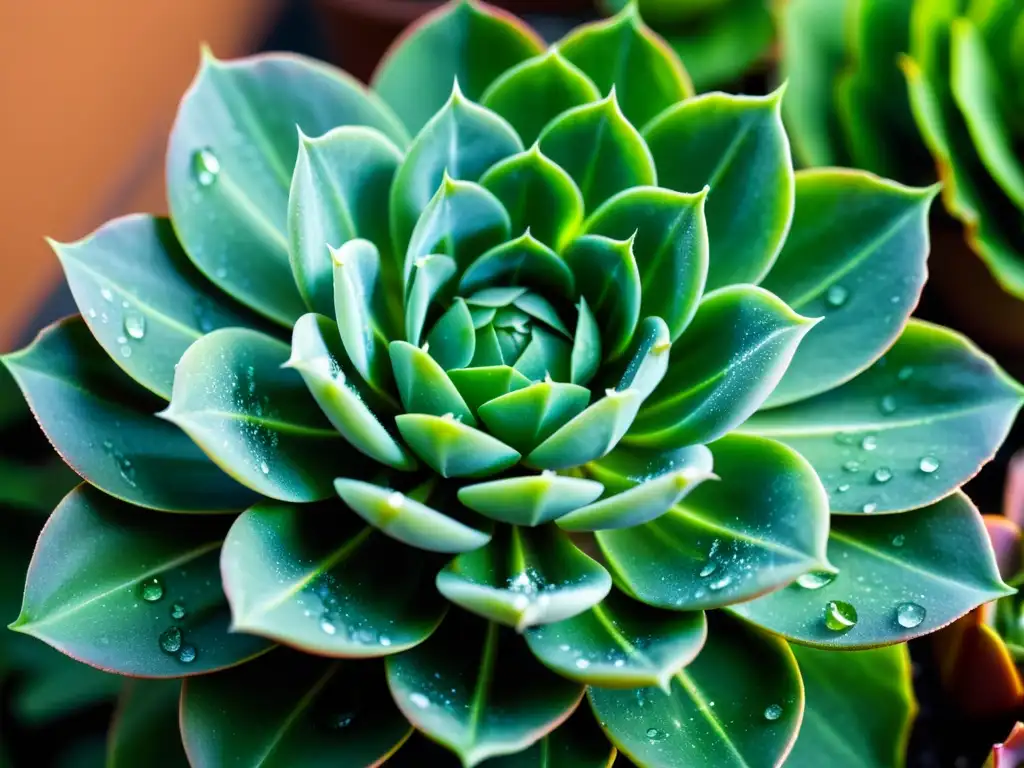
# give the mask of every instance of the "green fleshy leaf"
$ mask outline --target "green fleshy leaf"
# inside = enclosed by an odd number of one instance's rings
[[[424,350],[402,341],[394,341],[390,346],[390,355],[396,381],[405,411],[409,413],[425,413],[440,417],[449,414],[471,426],[476,425],[475,417],[442,367]]]
[[[487,434],[454,419],[425,414],[403,414],[396,417],[395,421],[404,439],[415,453],[443,477],[481,477],[497,473],[509,468],[519,462],[520,454],[508,446]]]
[[[883,358],[845,385],[807,400],[757,414],[741,427],[742,431],[769,436],[795,448],[812,463],[830,495],[833,513],[894,512],[913,509],[943,498],[973,476],[1005,438],[1022,401],[1022,388],[965,338],[947,329],[912,320]]]
[[[696,658],[707,637],[707,623],[703,612],[682,613],[661,611],[632,600],[613,589],[607,598],[587,611],[564,621],[529,630],[526,639],[531,651],[552,670],[565,677],[602,688],[637,688],[656,687],[668,691],[672,677]]]
[[[64,460],[83,478],[113,496],[144,507],[177,512],[204,512],[242,509],[255,501],[257,496],[224,473],[180,430],[152,415],[163,403],[131,382],[97,343],[81,318],[70,318],[47,328],[27,349],[4,357],[4,363],[16,379],[46,436]]]
[[[513,391],[529,386],[532,382],[518,371],[509,366],[498,365],[494,366],[447,370],[447,374],[473,412],[478,413],[479,407],[489,401]]]
[[[416,260],[424,256],[440,253],[453,257],[460,269],[464,269],[486,251],[507,240],[510,233],[510,218],[499,199],[486,189],[474,183],[455,180],[446,175],[417,222],[407,249],[403,274],[407,286]]]
[[[380,261],[385,295],[400,295],[401,285],[398,262],[389,249],[390,233],[387,213],[392,179],[402,159],[401,151],[379,132],[361,127],[343,126],[314,139],[301,135],[288,201],[288,237],[290,262],[295,282],[306,304],[313,312],[333,316],[335,308],[334,275],[330,247],[339,248],[350,240],[361,238],[386,249]],[[401,307],[390,307],[392,322],[400,317]]]
[[[691,99],[664,113],[643,131],[657,166],[659,185],[692,194],[710,186],[706,204],[707,234],[712,255],[707,278],[708,291],[739,283],[756,283],[765,275],[781,249],[792,220],[794,205],[794,178],[792,160],[780,109],[783,89],[763,97],[735,96],[717,93]]]
[[[642,297],[642,283],[633,249],[633,237],[623,241],[614,240],[600,235],[585,235],[573,240],[563,256],[575,276],[579,292],[587,301],[602,334],[601,347],[609,351],[611,359],[621,355],[627,347],[639,320]]]
[[[828,558],[840,571],[833,578],[813,573],[811,578],[755,600],[729,607],[734,613],[775,633],[802,644],[833,648],[861,648],[900,643],[937,630],[982,604],[1014,592],[1001,581],[980,513],[961,491],[935,504],[899,515],[834,517],[828,543]],[[845,630],[829,620],[834,601],[844,602]]]
[[[431,585],[437,565],[423,553],[393,542],[333,501],[312,507],[269,503],[250,508],[234,521],[221,551],[221,574],[232,610],[232,630],[262,636],[318,656],[365,658],[402,652],[426,639],[438,626],[447,608]],[[403,564],[399,572],[393,566],[398,560]]]
[[[457,266],[453,258],[443,255],[433,254],[416,258],[412,266],[410,285],[406,302],[405,327],[405,340],[414,346],[420,346],[421,336],[431,305],[446,286],[457,271]]]
[[[511,232],[530,231],[535,238],[559,252],[575,234],[583,221],[584,207],[582,194],[570,175],[541,152],[538,144],[534,144],[531,149],[508,158],[494,165],[481,177],[480,184],[493,193],[501,202],[511,219]]]
[[[81,241],[68,244],[50,242],[62,266],[79,310],[89,329],[117,365],[140,384],[166,400],[170,397],[175,365],[192,341],[215,328],[229,326],[260,327],[263,323],[210,285],[196,270],[183,251],[168,219],[146,215],[133,215],[112,220]]]
[[[767,439],[731,435],[711,445],[715,472],[722,480],[702,483],[668,514],[641,526],[595,534],[616,582],[623,590],[650,605],[677,610],[718,608],[781,588],[809,570],[829,568],[825,552],[829,521],[826,496],[812,468],[800,455],[783,445]]]
[[[196,518],[186,527],[175,516],[153,515],[83,484],[69,494],[53,513],[38,542],[29,568],[21,613],[11,628],[39,639],[79,661],[116,674],[151,677],[179,677],[205,673],[244,662],[270,647],[264,639],[229,632],[229,610],[219,582],[218,556],[227,523],[216,517]],[[173,617],[175,603],[184,607],[186,613],[180,620]]]
[[[593,211],[613,195],[636,186],[655,185],[657,180],[654,160],[642,137],[621,112],[614,89],[604,100],[568,110],[545,127],[538,140],[541,151],[569,173],[577,184],[583,197],[586,212]]]
[[[711,474],[713,465],[712,452],[704,445],[689,446],[669,451],[643,449],[625,444],[621,444],[608,455],[585,466],[587,474],[604,484],[610,493],[620,493],[642,483],[656,479],[666,474],[686,469],[697,474]]]
[[[574,277],[568,266],[557,254],[537,239],[527,230],[522,236],[495,247],[473,262],[463,274],[459,284],[459,293],[470,294],[487,287],[504,286],[524,286],[538,291],[543,295],[569,300],[574,296]]]
[[[481,99],[481,104],[505,118],[515,129],[526,146],[535,142],[546,125],[567,110],[600,99],[601,94],[596,85],[578,68],[565,58],[557,48],[552,47],[545,53],[532,58],[508,70],[492,83]]]
[[[478,412],[489,432],[521,453],[528,453],[587,407],[590,399],[590,391],[578,385],[548,381],[542,381],[491,400],[479,407]]]
[[[822,765],[848,765],[852,768],[871,768],[901,765],[905,758],[908,740],[917,709],[912,687],[910,657],[905,645],[844,653],[793,645],[792,650],[796,657],[805,689],[806,704],[799,736],[785,765],[797,768],[818,768]],[[835,723],[857,723],[856,729],[836,728]]]
[[[458,498],[461,503],[479,513],[498,521],[521,526],[537,526],[551,521],[597,499],[604,490],[601,483],[581,478],[560,476],[552,472],[544,472],[539,475],[508,478],[465,486],[458,491]]]
[[[660,317],[647,317],[640,325],[627,353],[623,358],[625,364],[615,389],[621,391],[632,389],[639,392],[643,398],[647,398],[658,386],[668,371],[671,343],[668,326]]]
[[[480,290],[467,298],[467,303],[473,306],[496,308],[505,307],[524,295],[528,290],[523,287],[499,286]]]
[[[427,338],[427,349],[443,370],[462,369],[471,363],[475,353],[475,333],[472,316],[463,298],[456,298],[452,305],[437,321]]]
[[[573,337],[573,346],[571,354],[570,381],[575,384],[586,385],[596,373],[601,363],[601,348],[600,329],[594,316],[585,299],[582,295],[579,302],[576,331]]]
[[[706,189],[695,194],[684,194],[665,189],[642,187],[624,191],[606,202],[585,223],[584,232],[619,240],[630,240],[641,283],[640,314],[647,316],[657,316],[666,320],[673,341],[679,337],[696,312],[708,273],[708,233],[704,218]]]
[[[563,723],[576,708],[583,694],[583,687],[549,672],[533,658],[515,631],[459,611],[452,611],[432,638],[416,648],[387,660],[388,682],[399,708],[415,727],[457,754],[466,768],[472,768],[487,758],[522,751]]]
[[[365,455],[379,462],[400,470],[413,470],[417,465],[415,459],[397,442],[379,420],[373,409],[366,404],[372,394],[360,392],[356,387],[358,375],[352,369],[340,340],[336,324],[325,317],[310,313],[300,318],[293,330],[291,356],[284,365],[298,371],[323,413],[348,443]]]
[[[549,301],[539,294],[531,292],[526,292],[512,301],[512,305],[544,323],[551,328],[557,331],[567,338],[570,338],[571,334],[569,330],[562,322],[557,311]]]
[[[285,501],[306,502],[329,497],[332,493],[331,481],[352,457],[346,456],[339,435],[318,407],[297,371],[282,367],[289,357],[288,345],[252,330],[242,329],[222,329],[206,335],[191,345],[177,367],[171,403],[159,416],[178,426],[222,469],[239,482],[264,496]]]
[[[768,407],[797,401],[833,388],[865,368],[895,341],[917,303],[926,277],[926,260],[928,253],[928,211],[938,188],[912,189],[859,172],[846,170],[824,170],[797,173],[797,204],[793,225],[781,255],[762,285],[785,301],[795,311],[825,318],[802,342],[784,376],[766,403]]]
[[[201,272],[225,292],[273,320],[289,325],[305,311],[290,265],[287,227],[289,190],[299,145],[298,129],[309,136],[319,136],[338,126],[359,125],[377,129],[401,147],[408,141],[404,130],[387,107],[346,74],[304,57],[287,54],[260,55],[231,62],[218,62],[205,50],[199,73],[182,101],[170,137],[166,166],[168,202],[175,229],[186,252]]]
[[[680,768],[693,765],[713,765],[717,768],[782,765],[795,740],[803,714],[804,698],[799,671],[787,643],[716,614],[709,616],[710,633],[697,659],[671,677],[669,693],[653,687],[625,690],[590,687],[588,694],[595,713],[614,744],[635,763]],[[774,706],[782,708],[775,719],[765,717],[765,711]]]
[[[641,127],[665,109],[693,95],[693,87],[682,64],[669,46],[643,23],[635,6],[629,5],[614,18],[582,25],[557,44],[558,48],[565,57],[587,74],[605,96],[613,90],[618,93],[623,113],[634,126]]]
[[[131,768],[142,765],[158,768],[188,768],[189,763],[183,748],[178,722],[181,682],[177,680],[158,681],[128,680],[119,697],[107,740],[106,768]]]
[[[496,78],[518,64],[542,52],[543,43],[530,28],[514,17],[473,1],[452,3],[425,17],[409,28],[379,66],[373,77],[373,89],[389,103],[412,133],[417,133],[445,102],[451,91],[453,81],[457,81],[470,99],[478,99]]]
[[[446,178],[475,182],[495,163],[523,150],[522,144],[512,127],[498,115],[474,103],[463,96],[456,81],[448,102],[423,128],[410,146],[395,176],[391,191],[390,213],[392,238],[397,252],[402,252],[410,242],[414,229],[438,188]],[[427,253],[410,253],[414,259]]]
[[[514,627],[521,633],[526,627],[561,621],[581,613],[603,600],[611,588],[611,578],[603,567],[575,547],[566,535],[551,526],[525,528],[499,527],[494,538],[487,546],[457,557],[437,574],[437,589],[451,602],[486,619]]]
[[[533,381],[540,381],[549,378],[559,382],[566,382],[570,375],[571,345],[565,338],[547,332],[534,326],[530,340],[514,364],[514,368]]]
[[[484,764],[486,768],[534,768],[545,763],[562,768],[611,768],[616,758],[616,750],[608,743],[589,708],[581,705],[566,722],[527,749],[517,753],[491,759]]]
[[[490,534],[473,529],[411,497],[391,489],[358,480],[340,478],[334,482],[336,490],[346,504],[366,521],[391,537],[411,546],[435,552],[455,553],[470,551],[485,545],[491,538]]]
[[[352,365],[366,383],[382,397],[387,398],[392,379],[387,353],[388,341],[393,335],[387,328],[386,288],[382,280],[380,253],[376,245],[367,240],[355,239],[348,241],[338,249],[329,248],[333,266],[334,294],[334,312],[345,351]]]
[[[623,437],[635,418],[643,399],[639,391],[630,389],[623,391],[608,390],[603,398],[592,404],[549,437],[529,454],[524,461],[528,466],[555,470],[572,468],[600,458],[610,452]]]
[[[337,661],[281,650],[233,671],[189,681],[183,688],[181,710],[181,731],[186,750],[195,764],[218,765],[229,757],[235,764],[279,768],[288,766],[337,764],[340,755],[348,765],[382,765],[413,732],[389,696],[381,663]]]
[[[800,316],[774,295],[760,288],[742,285],[718,290],[704,297],[688,331],[672,348],[668,372],[658,388],[646,402],[626,439],[629,443],[646,447],[671,448],[711,441],[727,433],[742,423],[762,405],[784,373],[799,343],[817,321]]]

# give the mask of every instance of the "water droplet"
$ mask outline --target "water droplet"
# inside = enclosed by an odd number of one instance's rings
[[[164,594],[164,588],[160,578],[154,577],[141,583],[140,589],[143,600],[150,602],[155,602],[161,600]]]
[[[652,741],[661,741],[667,737],[667,733],[660,730],[656,728],[649,728],[646,732],[647,738]]]
[[[616,659],[613,664],[614,667],[620,668],[624,666],[625,664],[625,660],[623,659]]]
[[[839,493],[844,493],[850,490],[851,486],[849,483],[844,483],[837,486],[835,490]]]
[[[876,511],[878,506],[877,503],[870,502],[862,505],[861,511],[865,514],[871,514]]]
[[[826,604],[825,611],[825,625],[829,629],[836,632],[847,631],[856,625],[858,618],[856,608],[851,604],[844,601],[830,601]]]
[[[104,286],[101,290],[101,295],[104,300],[108,302],[113,302],[113,295],[110,289]]]
[[[130,346],[126,345],[122,345],[120,348],[120,353],[123,358],[128,358],[132,355],[132,350]]]
[[[867,435],[862,439],[861,444],[861,448],[866,451],[874,451],[877,447],[877,438],[872,435]]]
[[[858,472],[860,469],[860,462],[855,460],[850,460],[843,463],[842,469],[847,472],[854,473]]]
[[[777,704],[771,704],[764,711],[764,717],[766,720],[773,721],[778,720],[781,716],[783,712],[783,708]]]
[[[903,546],[905,542],[905,534],[898,534],[893,537],[892,542],[893,546],[899,547]]]
[[[925,608],[918,604],[910,602],[900,604],[897,608],[897,620],[900,626],[906,628],[913,628],[918,626],[924,621],[926,614]]]
[[[913,376],[914,370],[911,366],[904,366],[898,371],[897,376],[898,381],[905,381],[909,379]]]
[[[382,646],[387,647],[391,646],[392,642],[390,638],[384,635],[381,635],[378,640],[379,644]]]
[[[417,692],[411,694],[409,698],[412,703],[419,708],[424,709],[430,706],[430,700],[422,693]]]
[[[180,620],[186,617],[186,611],[184,606],[180,603],[176,603],[172,605],[171,613],[171,617],[176,620]]]
[[[879,409],[883,414],[890,415],[897,410],[897,404],[893,395],[884,395],[879,402]]]
[[[218,158],[210,148],[203,148],[194,152],[192,158],[192,173],[197,183],[202,187],[209,187],[215,182],[221,169],[220,163]]]
[[[395,491],[388,495],[386,502],[387,506],[394,510],[399,510],[403,505],[405,496],[400,492]]]
[[[354,716],[350,713],[340,713],[333,716],[330,722],[330,727],[335,730],[341,730],[349,726],[353,722]]]
[[[269,474],[270,469],[266,461],[262,461],[260,464],[260,469],[263,474]]]
[[[87,312],[88,316],[93,319],[96,318],[97,314],[95,308],[90,307]]]
[[[575,666],[580,669],[585,669],[589,667],[591,663],[588,659],[580,658],[575,661]]]
[[[198,653],[194,645],[183,645],[180,650],[178,655],[179,661],[186,664],[191,663],[196,659]]]
[[[707,577],[713,574],[717,568],[717,564],[713,562],[707,562],[701,569],[699,573],[699,577]]]
[[[162,632],[159,638],[159,644],[162,650],[167,653],[176,653],[182,648],[183,637],[181,629],[177,627],[172,627]]]
[[[732,575],[726,574],[711,583],[707,586],[713,591],[716,591],[726,587],[732,582]]]
[[[816,571],[803,574],[795,580],[799,586],[805,589],[814,590],[820,589],[834,581],[836,574],[823,571]]]
[[[838,308],[843,306],[849,299],[849,290],[841,285],[837,284],[832,286],[827,290],[825,299],[828,306],[832,308]]]
[[[893,476],[892,471],[886,467],[879,467],[873,474],[873,478],[876,483],[885,483],[890,481]]]
[[[928,474],[934,473],[939,468],[940,464],[937,458],[929,455],[921,458],[918,465],[921,472]]]
[[[335,625],[331,620],[329,616],[325,614],[320,619],[320,630],[326,634],[331,635],[336,634],[337,629]]]
[[[123,321],[124,329],[125,333],[130,337],[137,340],[141,340],[145,336],[146,328],[146,320],[144,316],[136,312],[125,313]]]

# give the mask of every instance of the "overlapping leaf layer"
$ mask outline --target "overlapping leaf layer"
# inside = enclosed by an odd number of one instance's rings
[[[765,97],[693,96],[681,63],[644,25],[635,9],[577,31],[549,50],[515,20],[465,0],[431,15],[390,54],[369,93],[343,75],[301,58],[272,55],[223,64],[207,56],[174,124],[166,165],[171,216],[119,218],[79,243],[55,246],[81,311],[6,360],[54,445],[85,481],[58,506],[38,544],[16,627],[93,666],[136,677],[187,678],[181,701],[182,740],[192,765],[442,764],[454,754],[465,765],[608,765],[618,749],[640,766],[777,765],[793,750],[796,765],[855,749],[865,762],[893,757],[911,711],[904,674],[856,675],[861,692],[837,704],[829,678],[849,671],[848,660],[905,671],[903,643],[1005,593],[979,515],[957,488],[994,453],[1020,404],[1020,389],[962,337],[908,318],[925,280],[926,218],[934,193],[843,170],[794,173],[777,92]],[[896,725],[879,723],[867,745],[837,743],[826,712],[862,710],[888,691]],[[113,748],[135,750],[143,719],[124,717]],[[831,651],[891,647],[847,657]]]

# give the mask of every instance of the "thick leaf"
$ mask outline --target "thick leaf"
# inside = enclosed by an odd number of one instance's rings
[[[661,611],[632,600],[613,590],[606,599],[586,612],[564,621],[527,631],[526,639],[532,652],[544,663],[562,676],[604,688],[625,688],[656,687],[669,691],[672,677],[696,658],[706,639],[707,625],[703,612],[680,613]]]
[[[494,248],[481,256],[463,273],[459,285],[460,294],[470,294],[486,287],[513,286],[525,286],[552,298],[570,300],[574,295],[574,278],[568,266],[556,253],[541,242],[527,229],[522,236]]]
[[[34,636],[75,659],[104,670],[139,677],[179,677],[205,673],[244,662],[269,648],[263,638],[229,633],[229,608],[219,583],[218,558],[227,523],[216,517],[196,518],[186,527],[174,516],[153,514],[108,496],[84,484],[69,494],[53,513],[41,535],[29,568],[22,611],[10,628]]]
[[[711,765],[721,768],[765,768],[782,765],[797,735],[804,709],[804,696],[796,661],[785,641],[751,629],[719,615],[711,615],[708,640],[694,662],[672,676],[670,693],[652,687],[624,690],[589,688],[589,699],[607,734],[620,751],[638,764],[672,768]]]
[[[406,653],[387,659],[388,682],[399,708],[414,726],[457,754],[466,768],[471,768],[486,758],[519,752],[555,729],[571,715],[583,695],[583,687],[547,671],[529,652],[517,633],[460,611],[451,611],[437,632],[426,642]]]
[[[826,495],[812,469],[800,455],[775,441],[731,435],[711,445],[715,472],[722,480],[702,483],[671,511],[653,522],[632,528],[600,532],[595,535],[618,586],[649,605],[678,610],[688,610],[721,607],[781,588],[812,568],[828,568],[825,552],[829,521]]]
[[[380,663],[327,660],[282,650],[238,669],[189,681],[182,692],[181,729],[186,751],[194,768],[230,765],[273,768],[382,765],[413,732],[388,695]]]
[[[646,447],[671,448],[708,442],[727,433],[742,423],[761,406],[782,376],[800,342],[817,321],[802,317],[767,290],[743,285],[721,289],[705,296],[687,332],[672,348],[668,372],[658,388],[646,402],[626,439],[629,443]]]
[[[449,414],[471,426],[476,426],[476,421],[468,406],[441,366],[424,350],[402,341],[391,342],[389,351],[395,379],[405,411],[409,413],[425,413],[440,417]]]
[[[824,320],[804,338],[786,373],[767,402],[767,407],[794,402],[830,389],[867,367],[896,340],[918,300],[926,277],[926,259],[929,251],[928,212],[938,188],[913,189],[854,170],[823,170],[797,173],[796,210],[792,228],[777,262],[762,284],[798,312],[813,316],[824,316]]]
[[[578,385],[548,381],[542,381],[491,400],[479,407],[479,415],[490,433],[521,453],[528,453],[587,407],[590,399],[590,391]]]
[[[557,44],[558,48],[565,57],[588,75],[604,95],[616,90],[625,115],[634,126],[641,127],[665,109],[693,95],[693,87],[683,65],[668,45],[644,24],[635,5],[630,4],[613,19],[582,25]]]
[[[712,452],[703,445],[690,446],[670,451],[643,449],[625,444],[621,444],[608,455],[586,465],[586,473],[603,483],[610,493],[620,493],[642,483],[656,479],[666,474],[686,469],[698,474],[711,474],[713,466]]]
[[[343,509],[338,501],[313,507],[266,503],[249,509],[233,523],[221,552],[221,573],[232,611],[232,630],[260,635],[316,655],[361,658],[399,653],[423,641],[438,627],[446,607],[430,584],[437,565],[420,552],[395,543]],[[402,562],[400,571],[393,565]]]
[[[405,340],[415,346],[421,345],[421,337],[431,306],[442,292],[447,295],[451,293],[446,287],[458,269],[454,259],[448,256],[436,254],[417,257],[412,263],[408,290],[406,295]]]
[[[436,577],[437,588],[449,601],[486,619],[514,627],[520,632],[530,626],[562,621],[583,612],[603,600],[611,588],[611,578],[603,567],[579,550],[565,534],[550,526],[529,529],[502,525],[488,546],[457,556]]]
[[[873,768],[902,765],[912,725],[917,709],[912,686],[909,654],[905,645],[845,653],[793,645],[792,650],[797,660],[805,690],[806,704],[800,733],[785,766],[796,768],[818,768],[823,765],[840,765],[851,768]]]
[[[159,415],[181,428],[213,461],[236,480],[265,496],[286,501],[303,502],[326,498],[332,494],[331,482],[346,461],[344,444],[313,400],[298,372],[281,366],[289,359],[288,345],[254,331],[239,329],[221,329],[203,337],[189,348],[177,367],[171,404]]]
[[[529,454],[524,461],[528,466],[555,470],[572,468],[600,458],[610,452],[622,439],[636,415],[642,401],[642,394],[637,390],[628,389],[624,391],[607,390],[604,397],[591,405],[549,437]]]
[[[578,310],[577,324],[573,339],[573,346],[571,354],[570,377],[571,382],[580,385],[586,385],[596,373],[602,360],[602,350],[599,326],[585,298],[581,296],[577,306]]]
[[[169,511],[197,512],[241,509],[258,498],[218,469],[180,430],[152,415],[163,403],[134,385],[103,351],[80,318],[70,318],[47,328],[28,349],[5,357],[4,362],[17,381],[47,437],[68,464],[87,481],[114,496],[141,506]]]
[[[560,476],[548,470],[538,475],[508,478],[465,486],[458,491],[458,498],[461,503],[479,513],[496,520],[519,526],[536,526],[553,520],[568,512],[594,501],[602,494],[603,487],[600,483],[582,478]]]
[[[447,5],[424,17],[404,33],[374,74],[373,87],[396,111],[411,133],[417,133],[444,103],[451,91],[453,81],[458,81],[469,98],[478,99],[495,79],[509,69],[541,52],[544,44],[529,27],[505,12],[471,0]]]
[[[339,248],[350,240],[361,237],[385,249],[381,261],[385,295],[400,296],[399,263],[388,247],[390,240],[388,209],[391,183],[403,155],[382,133],[361,127],[342,126],[318,138],[301,137],[288,200],[288,234],[290,262],[295,281],[306,304],[311,310],[324,315],[334,315],[334,271],[329,248]],[[398,307],[391,310],[397,316],[402,308]]]
[[[450,307],[435,324],[427,338],[426,346],[431,356],[446,371],[463,368],[470,364],[475,354],[475,332],[472,315],[463,298],[456,298]]]
[[[654,160],[642,137],[626,118],[620,108],[614,88],[605,99],[570,110],[559,116],[545,127],[538,139],[541,151],[569,173],[578,186],[583,197],[586,212],[592,211],[618,192],[637,186],[654,185],[657,179]]]
[[[980,514],[960,491],[936,504],[899,515],[844,517],[833,516],[827,557],[840,571],[834,578],[813,578],[748,603],[733,606],[729,609],[757,624],[797,642],[820,647],[859,648],[896,644],[937,630],[981,604],[1013,593],[1000,579]],[[848,629],[832,629],[826,621],[836,600],[853,607],[846,611]]]
[[[647,317],[641,324],[631,343],[630,348],[620,362],[625,363],[615,389],[621,391],[632,389],[639,392],[643,398],[648,397],[658,386],[668,371],[671,342],[668,326],[660,317]]]
[[[608,200],[586,222],[583,231],[619,240],[632,239],[632,251],[639,273],[642,292],[640,313],[645,316],[658,316],[667,322],[672,341],[679,337],[695,314],[708,274],[708,233],[704,218],[706,189],[690,195],[652,187],[642,187],[625,191]]]
[[[108,737],[106,763],[106,768],[132,768],[143,765],[153,768],[188,768],[189,764],[183,748],[178,722],[178,712],[181,684],[179,680],[157,681],[131,680],[125,684],[118,701]]]
[[[455,369],[447,371],[449,377],[472,410],[476,413],[481,405],[504,394],[529,386],[532,381],[510,366],[496,365],[497,366]]]
[[[539,144],[534,144],[529,150],[510,157],[494,165],[481,177],[480,184],[493,193],[502,203],[510,218],[512,232],[529,232],[539,241],[559,251],[576,233],[582,223],[584,208],[582,194],[569,174],[540,151]]]
[[[498,473],[516,464],[520,458],[520,453],[487,434],[464,424],[453,418],[440,417],[427,414],[402,414],[395,419],[399,430],[409,447],[430,466],[443,477],[480,477]]]
[[[706,206],[707,230],[712,256],[707,279],[708,290],[739,283],[757,283],[767,272],[782,247],[793,216],[794,200],[794,177],[789,145],[780,112],[783,88],[765,97],[734,96],[720,93],[709,94],[685,102],[660,116],[644,130],[644,136],[656,163],[660,185],[683,192],[697,193],[706,186],[711,187]]]
[[[471,528],[415,499],[394,490],[358,480],[340,478],[334,482],[337,492],[347,505],[362,518],[389,536],[413,547],[436,552],[455,553],[469,551],[485,545],[491,538],[489,534]]]
[[[566,722],[530,747],[518,753],[491,759],[484,763],[485,768],[535,768],[539,765],[557,766],[561,768],[611,768],[616,759],[616,750],[606,740],[589,707],[580,706]]]
[[[392,237],[397,251],[401,252],[409,242],[418,220],[445,177],[475,182],[495,163],[523,150],[523,145],[512,127],[498,115],[464,97],[456,81],[448,102],[422,129],[409,148],[395,176],[391,191],[390,217]],[[413,253],[414,258],[425,254]]]
[[[166,160],[167,194],[173,224],[187,254],[201,271],[227,293],[274,320],[289,325],[305,311],[291,271],[287,230],[289,190],[299,146],[299,132],[316,137],[338,126],[361,125],[377,129],[402,147],[407,142],[405,132],[388,108],[344,73],[309,59],[289,54],[262,55],[230,62],[217,62],[206,49],[198,75],[181,103],[170,139]]]
[[[416,461],[387,430],[367,402],[373,394],[361,392],[357,387],[358,374],[353,370],[342,345],[335,323],[323,316],[310,313],[300,318],[293,330],[291,356],[284,365],[299,372],[320,408],[340,434],[355,448],[372,459],[400,470],[413,470],[416,466]]]
[[[833,513],[893,512],[916,508],[946,496],[975,474],[1001,444],[1021,403],[1021,388],[966,339],[947,329],[912,320],[886,355],[867,370],[839,388],[795,404],[759,413],[741,427],[742,431],[773,437],[797,449],[812,463],[830,495]]]
[[[502,116],[514,127],[525,146],[533,144],[548,123],[562,113],[572,108],[601,99],[601,94],[597,87],[583,72],[564,57],[557,47],[552,47],[545,53],[530,59],[510,69],[493,82],[481,98],[481,104]]]
[[[221,326],[260,326],[261,322],[216,290],[196,270],[183,251],[168,219],[146,215],[133,215],[111,220],[85,239],[69,244],[50,242],[62,266],[79,310],[97,340],[112,358],[134,380],[166,400],[170,397],[174,367],[188,346],[201,335]]]

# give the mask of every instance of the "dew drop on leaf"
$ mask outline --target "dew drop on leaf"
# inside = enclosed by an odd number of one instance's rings
[[[861,448],[866,451],[874,451],[877,447],[877,438],[872,435],[867,435],[862,439],[861,444]]]
[[[849,460],[844,463],[842,467],[844,471],[852,473],[857,473],[860,469],[860,462],[855,460]]]
[[[707,586],[713,591],[716,591],[726,587],[732,583],[732,575],[726,574],[711,583]]]
[[[101,290],[101,295],[104,300],[108,302],[113,302],[113,295],[110,289],[104,286]]]
[[[153,577],[142,582],[140,586],[140,590],[143,600],[150,602],[155,602],[161,600],[164,594],[164,589],[163,584],[159,578]]]
[[[905,534],[896,534],[892,540],[892,544],[897,547],[902,547],[905,542]]]
[[[146,330],[146,320],[144,316],[136,312],[129,312],[125,314],[123,321],[124,330],[127,335],[133,339],[140,340],[144,338]]]
[[[816,590],[828,585],[835,579],[836,575],[825,571],[815,571],[806,573],[797,578],[796,582],[801,588],[812,590]]]
[[[269,474],[270,469],[268,464],[263,460],[260,464],[260,469],[263,474]]]
[[[590,661],[584,658],[580,658],[575,661],[575,666],[580,669],[587,669],[590,665]]]
[[[325,614],[320,619],[320,630],[326,634],[331,635],[336,634],[337,628],[329,616]]]
[[[164,652],[172,654],[178,652],[182,647],[183,637],[181,629],[177,627],[172,627],[162,632],[159,638],[159,645]]]
[[[701,569],[699,573],[700,577],[707,577],[713,574],[717,568],[717,564],[713,562],[707,562]]]
[[[850,484],[844,483],[837,486],[836,491],[839,493],[844,493],[850,490]]]
[[[123,358],[127,358],[131,357],[132,351],[131,347],[126,344],[120,347],[120,353]]]
[[[667,733],[663,732],[656,728],[649,728],[646,732],[647,738],[652,741],[661,741],[667,737]]]
[[[871,514],[876,511],[878,506],[877,503],[869,502],[862,505],[861,511],[865,514]]]
[[[909,602],[900,604],[897,608],[897,620],[900,626],[906,628],[913,628],[919,626],[924,620],[926,615],[926,611],[924,607],[916,603]]]
[[[856,608],[851,604],[844,601],[830,601],[826,604],[825,611],[825,624],[827,628],[833,631],[840,632],[847,631],[856,625],[858,618]]]
[[[191,663],[196,659],[198,653],[194,645],[183,645],[178,653],[178,657],[181,662],[186,664]]]
[[[416,692],[411,694],[409,698],[410,698],[411,703],[421,709],[424,709],[430,706],[430,701],[424,694]]]
[[[905,381],[909,379],[913,376],[914,371],[911,366],[904,366],[898,371],[897,376],[898,381]]]
[[[879,409],[883,414],[890,415],[894,413],[897,409],[897,404],[894,396],[890,395],[884,395],[879,402]]]
[[[940,464],[938,460],[933,456],[928,455],[921,458],[918,465],[921,472],[928,474],[934,473],[939,468]]]
[[[890,481],[893,476],[892,471],[886,467],[880,467],[873,473],[873,478],[876,483],[885,483]]]
[[[832,308],[839,308],[846,304],[849,298],[850,292],[846,287],[837,284],[832,286],[827,290],[825,299],[828,306]]]
[[[764,711],[764,717],[766,720],[773,721],[778,720],[781,715],[782,715],[783,709],[779,704],[771,704]]]
[[[184,619],[186,615],[186,611],[183,605],[179,603],[172,604],[171,615],[172,619],[179,620]]]
[[[194,152],[192,158],[192,172],[197,184],[202,187],[210,187],[216,180],[221,169],[220,163],[218,158],[210,148],[203,148]]]

